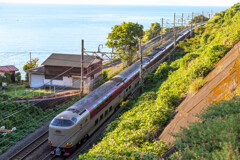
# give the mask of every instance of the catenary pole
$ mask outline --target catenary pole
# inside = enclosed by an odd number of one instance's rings
[[[180,29],[183,30],[183,20],[184,14],[182,12],[181,24],[182,28]]]
[[[163,18],[161,18],[161,42],[163,38]],[[163,42],[162,41],[162,43],[163,43]]]
[[[81,79],[80,94],[80,99],[83,95],[84,87],[83,79],[84,73],[83,63],[84,57],[84,40],[82,40],[81,43],[82,48],[81,49]]]
[[[176,14],[174,12],[174,24],[173,28],[174,36],[174,47],[173,56],[173,60],[175,58],[176,44],[176,31],[175,24]]]
[[[142,93],[143,77],[142,74],[143,74],[142,65],[142,52],[141,39],[139,39],[139,44],[140,58],[140,70],[139,74],[140,84],[140,93]]]
[[[192,34],[193,30],[193,13],[194,15],[193,11],[192,13],[191,26],[191,37],[193,33]]]

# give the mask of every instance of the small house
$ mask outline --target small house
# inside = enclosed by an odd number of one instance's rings
[[[20,70],[13,65],[8,65],[6,66],[0,66],[0,75],[7,73],[11,74],[11,81],[14,82],[15,82],[15,72]]]
[[[81,55],[73,54],[67,54],[53,53],[43,62],[41,67],[36,68],[28,70],[27,71],[29,74],[29,81],[30,87],[35,88],[46,86],[54,86],[72,88],[76,89],[80,89],[81,81]],[[84,55],[83,59],[84,77],[83,75],[84,87],[84,91],[87,92],[91,90],[94,83],[97,77],[101,74],[102,70],[102,59],[96,56]]]

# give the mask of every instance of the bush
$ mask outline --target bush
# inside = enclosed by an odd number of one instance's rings
[[[196,122],[192,123],[187,127],[181,129],[180,133],[172,135],[177,139],[174,143],[177,149],[178,149],[178,153],[172,154],[171,159],[217,159],[230,159],[236,160],[240,158],[238,149],[240,146],[238,139],[240,132],[239,128],[240,128],[239,118],[240,110],[239,106],[240,104],[240,97],[239,97],[229,101],[223,101],[217,104],[210,105],[202,114],[198,116],[202,122]]]
[[[204,78],[200,77],[196,79],[195,79],[189,87],[189,92],[194,93],[198,91],[204,84]]]

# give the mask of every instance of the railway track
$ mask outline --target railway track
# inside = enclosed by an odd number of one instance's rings
[[[48,140],[48,131],[45,131],[45,132],[36,138],[30,143],[28,144],[24,147],[9,158],[11,160],[19,160],[28,159],[26,158],[30,156],[30,155],[44,144],[46,144]]]

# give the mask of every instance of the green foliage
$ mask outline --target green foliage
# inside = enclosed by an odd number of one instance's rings
[[[18,84],[19,83],[21,82],[21,74],[22,73],[19,72],[15,73],[15,77]]]
[[[207,17],[202,15],[197,15],[199,16],[195,16],[190,22],[189,20],[189,24],[191,24],[191,22],[194,23],[201,23],[203,18],[203,22],[206,21],[208,21],[210,19],[208,18]]]
[[[37,68],[38,66],[38,64],[37,64],[39,60],[38,58],[34,58],[36,59],[31,59],[31,61],[27,61],[27,63],[23,66],[23,70],[25,71],[33,68]],[[30,74],[26,73],[25,79],[28,83],[29,79],[29,75]]]
[[[0,103],[0,126],[5,126],[7,130],[8,129],[12,129],[14,127],[18,128],[14,131],[9,133],[5,136],[4,137],[0,137],[0,154],[7,150],[10,147],[26,136],[30,133],[35,131],[35,129],[36,129],[44,124],[58,114],[79,100],[78,98],[73,98],[72,100],[65,104],[59,105],[54,108],[55,109],[50,109],[42,110],[42,109],[35,106],[28,106],[31,104],[27,103],[18,103],[13,101],[1,102]],[[17,113],[12,116],[10,115],[14,113]]]
[[[152,83],[148,83],[144,89],[145,92],[139,97],[129,101],[125,104],[128,109],[124,112],[114,121],[110,124],[111,128],[105,134],[101,141],[95,145],[87,153],[80,155],[79,159],[139,159],[144,156],[150,159],[158,159],[164,152],[167,146],[164,142],[155,140],[173,115],[175,107],[181,102],[188,90],[192,82],[200,77],[204,77],[213,69],[215,65],[227,52],[233,45],[240,40],[239,34],[240,28],[240,4],[238,4],[225,12],[231,12],[232,17],[225,19],[223,15],[218,16],[225,21],[221,24],[217,24],[211,19],[205,26],[196,28],[195,31],[194,37],[178,44],[178,59],[171,63],[165,63],[161,64],[155,73],[148,75],[148,77]],[[239,128],[236,117],[230,117],[224,122],[220,120],[215,122],[216,130],[219,131],[225,127],[229,130],[234,132],[234,136],[225,136],[226,131],[220,135],[222,139],[230,139],[235,136],[236,130],[231,130],[232,127]],[[199,123],[203,129],[209,130],[209,133],[214,133],[214,131],[203,124]],[[151,148],[159,148],[157,149],[149,150],[148,146],[154,146]],[[233,146],[236,144],[235,141],[230,141]],[[205,34],[205,38],[201,37]],[[200,135],[200,133],[196,133],[196,135]],[[231,126],[226,125],[231,123]],[[201,160],[201,157],[196,158]],[[195,134],[191,134],[193,137]],[[231,11],[233,8],[234,12]]]
[[[4,90],[0,91],[0,94],[2,91],[2,94],[6,95],[6,97],[10,98],[14,98],[19,97],[17,98],[24,97],[30,97],[37,96],[50,93],[52,92],[48,90],[39,89],[41,90],[37,89],[38,90],[30,89],[26,89],[27,83],[22,83],[24,84],[11,84],[7,86]]]
[[[116,25],[113,27],[112,28],[112,32],[108,34],[106,46],[110,47],[108,48],[114,47],[114,50],[115,48],[117,52],[123,53],[121,57],[122,60],[124,61],[128,61],[128,63],[131,63],[132,61],[133,55],[136,50],[137,50],[138,40],[139,38],[143,36],[143,26],[137,23],[127,22],[129,23],[124,22],[120,25]]]
[[[189,91],[193,93],[197,92],[204,84],[204,78],[200,77],[196,79],[190,84],[189,89]]]
[[[9,85],[11,82],[11,74],[9,73],[5,73],[5,80],[4,78],[5,82],[7,82]]]
[[[240,132],[239,128],[240,128],[239,118],[240,112],[240,99],[239,97],[229,101],[223,101],[217,104],[209,106],[202,114],[198,116],[202,122],[196,122],[192,123],[186,128],[182,128],[180,133],[174,135],[176,139],[174,143],[179,152],[172,155],[171,159],[204,159],[217,159],[236,160],[240,158],[239,151],[238,149],[240,146],[238,139]]]
[[[150,29],[148,29],[144,32],[143,41],[143,42],[147,42],[147,41],[151,40],[151,39],[156,37],[160,34],[161,28],[160,24],[157,22],[151,24]]]
[[[37,68],[38,66],[38,64],[37,64],[39,60],[38,58],[34,58],[36,59],[31,59],[31,61],[27,61],[27,62],[23,67],[24,72],[25,71],[32,68]]]

